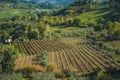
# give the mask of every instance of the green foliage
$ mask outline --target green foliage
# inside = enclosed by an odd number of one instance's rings
[[[26,14],[29,12],[29,9],[8,9],[4,11],[1,11],[0,14],[0,20],[9,19],[10,19],[14,20],[16,16],[17,17],[19,21],[21,18],[20,17],[25,15]],[[3,4],[4,4],[4,3],[3,2]],[[18,17],[18,16],[19,16],[19,17]]]
[[[39,61],[40,61],[40,65],[45,66],[47,65],[47,58],[48,52],[46,51],[42,51],[44,52],[40,53],[40,55],[35,58]]]
[[[87,24],[89,27],[93,27],[97,25],[98,24],[94,21],[90,19],[91,20],[88,20]]]
[[[73,24],[71,25],[76,26],[80,26],[81,20],[80,18],[76,18],[73,20]]]
[[[59,11],[58,14],[67,15],[72,15],[79,14],[93,10],[96,10],[109,8],[109,5],[107,1],[106,2],[102,2],[101,0],[101,2],[97,0],[93,1],[95,0],[76,0],[72,3],[71,4],[71,5],[66,8]]]
[[[29,65],[25,67],[22,69],[17,70],[23,74],[23,77],[28,78],[32,75],[33,72],[35,72],[35,70],[33,66],[29,66]]]
[[[40,22],[42,23],[38,24],[38,28],[40,39],[43,39],[48,35],[49,31],[49,27],[51,27],[47,24]]]
[[[97,24],[95,27],[94,25],[94,30],[97,31],[102,31],[104,29],[104,25],[100,23],[101,24]]]
[[[51,72],[55,73],[57,70],[57,65],[55,64],[49,64],[46,66],[46,70],[47,72]]]
[[[75,73],[77,77],[77,71],[73,66],[69,66],[68,69],[64,70],[63,73],[64,73],[66,77],[70,77],[74,75]]]
[[[109,36],[113,39],[111,40],[120,40],[120,23],[116,22],[114,22],[112,26],[108,31]]]
[[[119,7],[120,1],[118,0],[110,0],[109,4],[111,8],[115,9],[113,11],[113,12],[111,20],[114,21],[119,21],[120,23],[120,5]]]
[[[38,39],[38,32],[34,31],[32,31],[28,33],[28,39]]]
[[[15,63],[14,62],[16,58],[17,53],[13,50],[15,49],[9,48],[3,53],[3,58],[1,62],[2,70],[3,73],[12,73],[14,71]]]
[[[4,30],[2,31],[0,31],[0,42],[5,42],[5,40],[9,37],[9,33]]]
[[[114,33],[115,39],[120,40],[120,31],[117,31]]]
[[[106,74],[102,71],[98,72],[97,75],[96,80],[112,80],[112,77],[110,75]]]
[[[37,73],[32,73],[32,75],[30,79],[31,80],[58,80],[56,79],[54,74],[49,72],[43,73],[39,73],[41,72]]]
[[[111,13],[111,9],[100,9],[102,10],[97,10],[86,12],[83,13],[77,16],[77,18],[80,18],[82,23],[85,23],[90,21],[97,22],[100,17],[105,18],[103,17],[108,17],[104,19],[109,19],[111,18],[107,16]]]
[[[111,29],[113,25],[113,22],[107,22],[107,26],[106,24],[107,28],[106,26],[107,29]]]
[[[16,74],[4,74],[0,75],[0,80],[23,80],[24,79],[22,75],[23,74],[18,73]]]
[[[21,38],[26,38],[27,36],[27,35],[24,31],[19,29],[20,30],[16,30],[14,37],[15,39],[18,38],[16,39]]]

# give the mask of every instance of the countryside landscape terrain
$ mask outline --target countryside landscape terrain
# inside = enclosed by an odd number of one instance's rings
[[[120,0],[1,0],[0,3],[0,80],[120,80],[120,9]]]

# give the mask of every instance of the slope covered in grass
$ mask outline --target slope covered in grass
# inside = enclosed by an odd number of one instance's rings
[[[22,16],[26,14],[27,14],[27,12],[31,11],[28,9],[29,10],[25,9],[10,9],[8,10],[7,10],[0,12],[0,19],[9,18],[11,18],[15,16]]]
[[[105,17],[109,15],[111,12],[111,10],[109,9],[105,9],[101,10],[97,10],[83,13],[77,16],[77,18],[80,18],[82,22],[87,22],[89,20],[95,21],[101,17]],[[107,18],[109,18],[108,16]]]

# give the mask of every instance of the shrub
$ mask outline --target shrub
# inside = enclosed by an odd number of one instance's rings
[[[58,80],[56,79],[54,74],[49,72],[44,73],[38,72],[40,73],[32,73],[30,80]]]
[[[34,67],[36,72],[44,72],[46,70],[42,67],[44,66],[35,65],[37,66]]]
[[[47,53],[48,55],[47,51],[43,51],[43,52],[39,54],[41,55],[36,56],[36,58],[39,62],[40,60],[40,65],[42,66],[46,66],[47,64]]]
[[[46,71],[55,73],[57,70],[57,66],[54,64],[48,64],[46,67]]]
[[[65,78],[65,74],[61,72],[56,72],[55,74],[56,78]]]
[[[38,33],[36,31],[32,31],[28,33],[28,39],[38,39]]]
[[[8,48],[7,51],[6,49],[3,55],[3,57],[0,63],[2,67],[2,71],[5,73],[12,73],[14,71],[15,63],[14,62],[16,58],[17,53],[16,55],[16,53],[12,48]]]
[[[77,18],[76,17],[73,21],[72,25],[75,26],[80,26],[81,20],[82,19]]]
[[[29,66],[29,65],[23,68],[24,69],[19,69],[18,72],[22,72],[23,76],[26,77],[30,77],[33,71],[34,72],[35,72],[35,68],[33,66]]]
[[[97,76],[95,80],[112,80],[112,77],[111,76],[107,74],[102,71],[101,71],[97,73]]]
[[[78,71],[72,66],[70,66],[65,70],[62,72],[64,73],[66,77],[70,77],[75,73]]]
[[[16,74],[4,74],[0,75],[0,80],[23,80],[24,79],[22,75],[23,74],[18,73]]]

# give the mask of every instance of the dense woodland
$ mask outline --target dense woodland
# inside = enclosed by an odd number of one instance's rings
[[[120,73],[120,69],[115,69],[117,68],[109,66],[105,72],[100,69],[97,67],[93,68],[92,72],[86,73],[82,73],[82,74],[78,72],[72,67],[69,68],[61,72],[57,71],[55,65],[48,65],[47,62],[47,57],[50,53],[46,51],[40,52],[36,52],[41,54],[36,57],[36,59],[40,61],[39,66],[38,67],[28,66],[22,69],[20,69],[16,71],[14,70],[15,66],[15,60],[20,57],[23,53],[22,52],[17,50],[15,45],[20,43],[24,44],[31,41],[44,40],[55,40],[64,38],[79,37],[84,37],[82,38],[86,40],[86,42],[82,44],[86,45],[87,44],[87,40],[89,40],[89,45],[92,45],[92,48],[102,53],[120,64],[120,10],[120,1],[118,0],[109,0],[105,1],[93,0],[76,0],[72,3],[69,6],[65,7],[59,5],[55,5],[49,4],[48,5],[42,4],[38,4],[31,2],[20,2],[17,0],[8,0],[4,1],[1,0],[0,3],[0,57],[0,80],[54,80],[59,80],[57,79],[66,80],[113,80],[113,74],[118,75],[117,78],[120,79],[120,77],[118,77]],[[1,14],[2,15],[6,13],[4,12],[12,11],[12,10],[16,11],[16,13],[10,13],[15,14],[17,13],[18,10],[22,12],[23,10],[24,14],[21,15],[21,14],[13,15],[9,17],[2,18]],[[85,18],[80,16],[84,16],[84,15],[89,17]],[[92,14],[93,17],[89,16],[89,13]],[[43,10],[41,9],[46,9],[46,8],[51,10]],[[9,42],[9,39],[13,41]],[[71,28],[74,27],[73,29]]]

